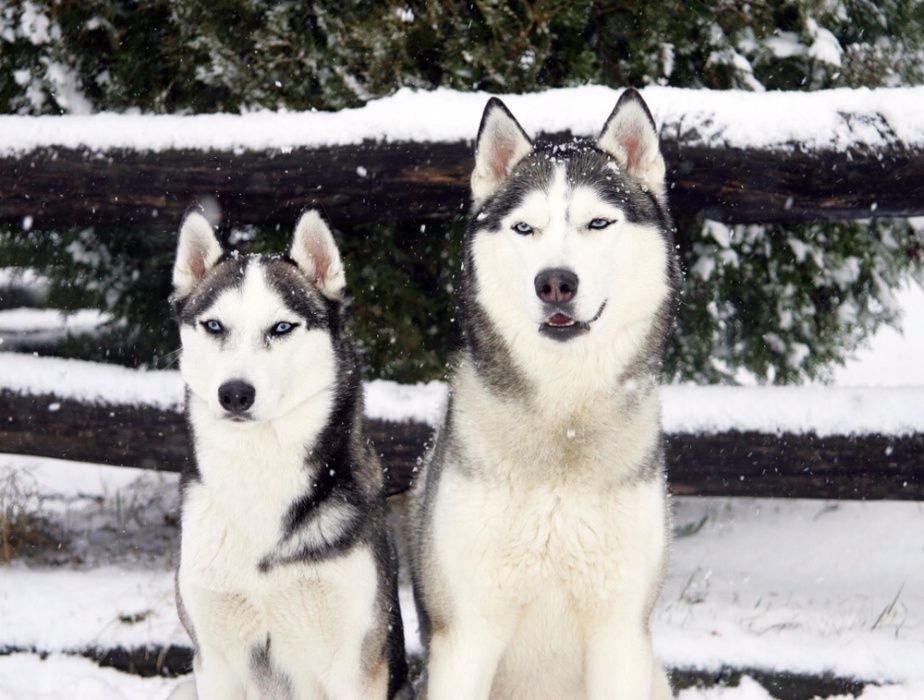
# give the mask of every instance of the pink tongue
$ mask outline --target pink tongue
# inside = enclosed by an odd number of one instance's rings
[[[557,326],[561,326],[570,324],[573,320],[572,318],[560,312],[552,315],[547,321],[549,325]]]

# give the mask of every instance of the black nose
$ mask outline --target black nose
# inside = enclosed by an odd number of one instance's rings
[[[573,299],[576,295],[578,288],[579,280],[577,275],[569,270],[560,268],[542,270],[534,280],[536,294],[544,303],[564,303]]]
[[[249,383],[239,380],[234,380],[223,383],[219,388],[218,391],[219,400],[222,407],[226,410],[232,413],[241,413],[246,411],[253,405],[255,398],[255,388]]]

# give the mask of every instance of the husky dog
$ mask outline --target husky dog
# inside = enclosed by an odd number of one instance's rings
[[[292,699],[366,700],[392,698],[409,692],[397,592],[396,558],[386,530],[382,471],[363,436],[361,375],[356,355],[340,324],[345,275],[331,231],[314,210],[300,217],[288,256],[245,255],[223,251],[207,220],[193,212],[182,225],[173,277],[173,301],[182,340],[181,372],[187,387],[187,414],[195,446],[195,469],[184,477],[182,488],[182,541],[177,587],[179,613],[195,645],[195,692],[189,686],[176,694],[208,700]]]
[[[669,522],[656,376],[675,307],[679,275],[665,199],[665,167],[652,117],[637,91],[624,91],[598,139],[534,145],[500,100],[488,101],[479,131],[471,185],[474,203],[466,231],[461,305],[465,343],[454,377],[446,421],[416,491],[413,578],[429,665],[423,691],[430,700],[490,698],[532,700],[578,698],[630,700],[671,697],[666,675],[653,658],[648,622],[665,574]]]

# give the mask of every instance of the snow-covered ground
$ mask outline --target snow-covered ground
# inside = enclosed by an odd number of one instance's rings
[[[899,699],[924,696],[924,633],[924,504],[903,502],[836,502],[762,499],[676,498],[673,503],[675,536],[668,579],[653,621],[657,655],[672,668],[718,671],[724,667],[846,676],[903,686]],[[42,662],[34,652],[0,658],[0,699],[162,697],[172,683],[159,679],[143,680],[64,655],[85,650],[190,644],[174,612],[173,571],[178,543],[176,475],[0,454],[0,491],[14,474],[20,490],[30,494],[29,507],[46,520],[45,527],[66,542],[61,548],[33,552],[2,570],[0,577],[0,645],[52,655]],[[769,698],[754,682],[745,680],[738,691],[682,692],[681,698]],[[402,590],[409,651],[417,654],[421,648],[409,590]]]
[[[287,150],[291,148],[359,144],[366,140],[401,141],[456,141],[473,139],[489,93],[447,90],[419,91],[407,88],[358,108],[332,112],[263,112],[183,116],[104,113],[84,116],[0,117],[0,155],[13,155],[49,145],[98,151],[120,148],[148,151],[171,149],[224,150]],[[847,146],[873,151],[893,138],[911,148],[924,144],[924,87],[822,90],[811,92],[756,92],[736,90],[709,91],[649,86],[641,91],[664,135],[688,145],[783,148],[844,150]],[[502,96],[529,133],[569,131],[582,135],[596,134],[616,103],[621,90],[594,85],[546,90],[538,93]]]

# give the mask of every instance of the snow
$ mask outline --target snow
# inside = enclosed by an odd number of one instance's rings
[[[797,434],[815,433],[819,436],[865,434],[905,435],[924,432],[924,386],[892,387],[760,386],[709,386],[674,385],[662,387],[662,411],[664,428],[667,433],[717,433],[733,430],[769,433],[789,432]]]
[[[163,678],[144,678],[101,667],[87,659],[59,654],[53,654],[44,659],[34,654],[18,653],[0,657],[0,700],[98,700],[134,700],[145,698],[165,699],[177,681]]]
[[[62,330],[73,333],[87,332],[110,320],[110,316],[95,309],[83,309],[68,313],[50,309],[16,308],[14,309],[0,310],[0,333],[13,331],[22,332],[29,332],[49,330]]]
[[[383,380],[373,380],[364,385],[364,413],[368,418],[398,422],[405,421],[417,421],[436,426],[442,422],[448,398],[448,388],[444,382],[435,381],[410,385]]]
[[[173,115],[101,114],[33,117],[0,116],[0,155],[13,156],[44,147],[84,148],[96,152],[122,148],[143,151],[161,151],[166,149],[288,151],[294,148],[355,145],[368,141],[472,141],[489,93],[447,90],[420,91],[404,87],[391,96],[374,100],[359,108],[330,112],[278,112],[260,111],[244,114]],[[692,145],[793,149],[845,149],[851,147],[866,150],[880,149],[894,138],[909,148],[924,146],[924,87],[777,92],[758,93],[739,90],[717,91],[651,87],[641,90],[664,136]],[[620,90],[592,85],[502,97],[529,133],[570,131],[580,135],[596,135],[615,105]],[[829,37],[820,33],[812,47],[821,60],[836,61],[836,53]]]
[[[41,309],[23,307],[0,310],[0,349],[7,351],[16,351],[33,350],[52,347],[67,337],[96,334],[103,325],[113,321],[110,314],[94,309],[83,309],[72,312],[63,312],[53,309]]]
[[[776,672],[824,674],[901,684],[892,688],[867,688],[863,700],[908,700],[924,694],[924,512],[924,504],[905,502],[850,502],[773,499],[673,498],[675,536],[666,584],[652,622],[656,653],[670,667],[712,672],[731,667]],[[0,455],[0,483],[11,472],[27,479],[38,495],[37,511],[70,534],[59,561],[50,566],[34,555],[5,568],[0,576],[0,646],[51,654],[45,662],[32,652],[0,657],[0,699],[28,700],[61,697],[125,698],[162,697],[177,681],[135,678],[65,654],[84,650],[189,644],[174,609],[173,574],[179,534],[175,523],[150,504],[159,502],[176,511],[177,475],[24,456]],[[744,677],[737,688],[681,691],[681,700],[764,700],[770,697],[755,681]],[[410,589],[403,585],[401,595],[409,651],[419,653],[420,643]],[[97,556],[89,556],[82,539],[91,532],[111,530],[105,544],[93,543]],[[139,552],[139,542],[157,542],[159,550]]]
[[[20,649],[36,649],[46,651],[78,651],[84,649],[133,648],[147,645],[153,640],[166,644],[175,643],[188,646],[190,642],[179,621],[175,608],[173,572],[169,570],[130,569],[126,567],[106,566],[91,569],[45,568],[38,569],[15,565],[5,570],[0,578],[0,618],[3,622],[2,644]]]
[[[842,64],[843,49],[837,39],[831,31],[822,27],[819,27],[817,21],[810,19],[807,22],[807,28],[814,41],[808,51],[809,56],[821,62],[840,67]]]
[[[182,411],[184,397],[183,383],[178,371],[155,371],[135,370],[111,365],[75,360],[5,353],[0,356],[0,388],[16,393],[35,394],[53,394],[58,397],[97,403],[144,405],[167,410]]]
[[[836,368],[833,373],[834,384],[845,386],[873,385],[890,386],[924,385],[924,296],[924,288],[908,279],[896,292],[897,302],[903,312],[903,330],[886,326],[881,328],[857,354],[855,358],[842,367]]]
[[[678,695],[678,700],[773,700],[771,695],[759,684],[750,677],[743,677],[738,686],[730,688],[715,688],[701,689],[691,688],[681,691]]]
[[[50,285],[48,278],[38,273],[34,269],[17,267],[0,267],[0,294],[9,289],[28,290],[37,302],[43,300],[47,295]],[[27,217],[30,221],[31,227],[31,217]]]
[[[674,498],[675,533],[667,582],[655,615],[653,634],[657,653],[672,666],[704,669],[737,668],[783,669],[797,673],[826,673],[875,681],[924,682],[924,503],[904,502],[817,501],[790,499],[704,498]]]

